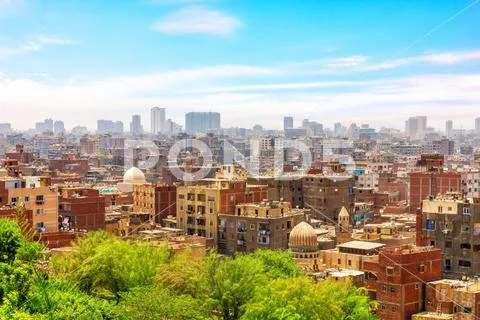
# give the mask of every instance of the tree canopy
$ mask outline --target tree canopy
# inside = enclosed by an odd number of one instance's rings
[[[28,241],[15,221],[0,220],[0,297],[2,304],[0,308],[0,319],[116,319],[120,320],[135,319],[181,320],[186,319],[202,320],[209,319],[243,320],[258,319],[357,319],[362,320],[373,319],[372,306],[363,290],[358,289],[349,283],[339,284],[328,281],[315,282],[304,274],[292,259],[288,251],[259,250],[254,253],[228,257],[211,252],[204,257],[194,257],[188,249],[176,256],[169,251],[165,243],[159,245],[143,242],[121,240],[104,232],[91,233],[75,242],[69,251],[51,256],[48,272],[39,269],[37,262],[41,248],[39,244]]]

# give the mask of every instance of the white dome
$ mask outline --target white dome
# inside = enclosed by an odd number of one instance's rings
[[[135,184],[142,184],[146,183],[146,181],[144,173],[139,169],[135,167],[132,167],[126,171],[123,177],[123,181],[124,183]]]

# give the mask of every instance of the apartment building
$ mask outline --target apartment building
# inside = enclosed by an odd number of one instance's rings
[[[150,220],[152,224],[160,224],[164,218],[171,216],[175,216],[176,212],[176,186],[157,186],[148,184],[133,185],[133,210],[136,212],[144,212],[150,214]]]
[[[366,275],[366,283],[372,298],[377,300],[380,304],[377,313],[380,319],[399,320],[410,320],[413,314],[425,311],[424,300],[426,289],[425,282],[434,281],[440,279],[441,275],[441,250],[430,247],[420,247],[408,245],[394,247],[386,247],[379,250],[379,257],[378,262],[364,262],[364,268]]]
[[[417,217],[417,244],[434,246],[442,250],[443,258],[442,266],[443,272],[443,277],[447,278],[458,279],[464,276],[472,276],[480,273],[480,198],[467,198],[458,193],[447,193],[423,201],[421,214]]]
[[[261,248],[278,249],[288,249],[289,234],[297,224],[305,220],[305,215],[309,210],[291,208],[291,203],[276,201],[264,201],[257,203],[244,203],[236,205],[235,214],[219,214],[218,245],[219,252],[225,254],[234,254],[238,252],[251,252]]]
[[[177,227],[184,230],[188,235],[192,235],[196,234],[200,236],[211,238],[217,243],[218,235],[218,216],[220,213],[225,214],[235,214],[236,204],[259,202],[267,198],[267,186],[249,185],[244,181],[220,179],[207,179],[202,181],[202,184],[181,186],[177,187],[177,213],[176,217],[177,223]]]
[[[436,196],[437,194],[441,194],[449,192],[459,192],[462,190],[461,181],[461,173],[453,172],[414,172],[409,174],[409,197],[410,213],[416,213],[418,209],[421,205],[423,200],[427,199],[431,196]]]
[[[27,185],[21,180],[7,180],[9,179],[3,181],[3,186],[7,191],[7,203],[11,205],[18,206],[22,205],[27,210],[32,211],[32,224],[34,229],[39,232],[54,232],[58,231],[58,195],[55,189],[48,185],[47,179],[42,179],[39,185]],[[3,190],[1,193],[6,194]]]
[[[351,176],[340,175],[336,176],[316,175],[311,174],[302,178],[302,186],[304,203],[304,207],[312,210],[312,217],[322,220],[337,220],[340,211],[344,206],[349,212],[353,212],[355,207],[354,186],[354,178]]]
[[[87,230],[89,231],[105,229],[105,198],[99,194],[99,190],[86,187],[59,187],[59,228],[63,230]]]

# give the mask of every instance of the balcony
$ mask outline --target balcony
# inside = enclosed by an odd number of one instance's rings
[[[259,235],[270,235],[270,230],[268,229],[260,229],[258,232]]]
[[[45,201],[43,200],[36,200],[35,203],[37,205],[43,205]]]

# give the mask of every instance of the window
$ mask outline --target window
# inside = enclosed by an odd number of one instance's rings
[[[452,241],[451,240],[447,240],[446,242],[445,240],[445,247],[448,248],[452,248]]]
[[[254,224],[250,224],[250,230],[255,230],[256,229],[256,225]]]
[[[462,232],[467,233],[471,232],[470,231],[470,229],[469,225],[462,225]]]
[[[417,282],[415,285],[415,289],[418,290],[419,289],[419,285]]]
[[[419,271],[420,273],[424,273],[425,271],[425,265],[423,264],[422,263],[419,267]]]
[[[463,214],[466,215],[470,215],[470,208],[464,207],[463,210]]]
[[[389,275],[393,275],[394,271],[394,267],[390,266],[386,267],[386,274]]]
[[[44,195],[39,195],[35,198],[35,202],[38,204],[43,204],[44,201],[43,196]]]
[[[16,204],[18,201],[18,197],[12,197],[11,199],[11,203],[14,204]]]
[[[348,260],[348,265],[351,266],[352,265],[352,261],[350,260]]]
[[[397,311],[397,307],[396,306],[392,306],[391,309],[392,312],[396,312]]]
[[[390,290],[391,293],[395,293],[396,292],[396,288],[392,286],[391,285]]]
[[[44,210],[42,207],[41,209],[37,209],[36,212],[36,214],[44,214]]]
[[[24,202],[29,202],[29,197],[27,196],[24,197]]]
[[[426,224],[425,226],[427,231],[434,231],[435,229],[435,221],[433,220],[426,220]]]
[[[341,259],[338,259],[337,261],[337,265],[338,263],[340,266],[341,262]]]
[[[387,291],[387,287],[388,286],[384,285],[382,287],[382,292],[386,292]]]
[[[471,249],[471,244],[469,243],[461,243],[460,246],[461,249]]]
[[[444,266],[444,270],[447,271],[451,271],[451,260],[449,259],[445,259]]]
[[[462,267],[471,267],[471,262],[466,260],[459,260],[458,263],[459,266]]]
[[[45,232],[46,230],[44,224],[44,222],[38,222],[36,226],[37,226],[37,231],[41,232]]]

